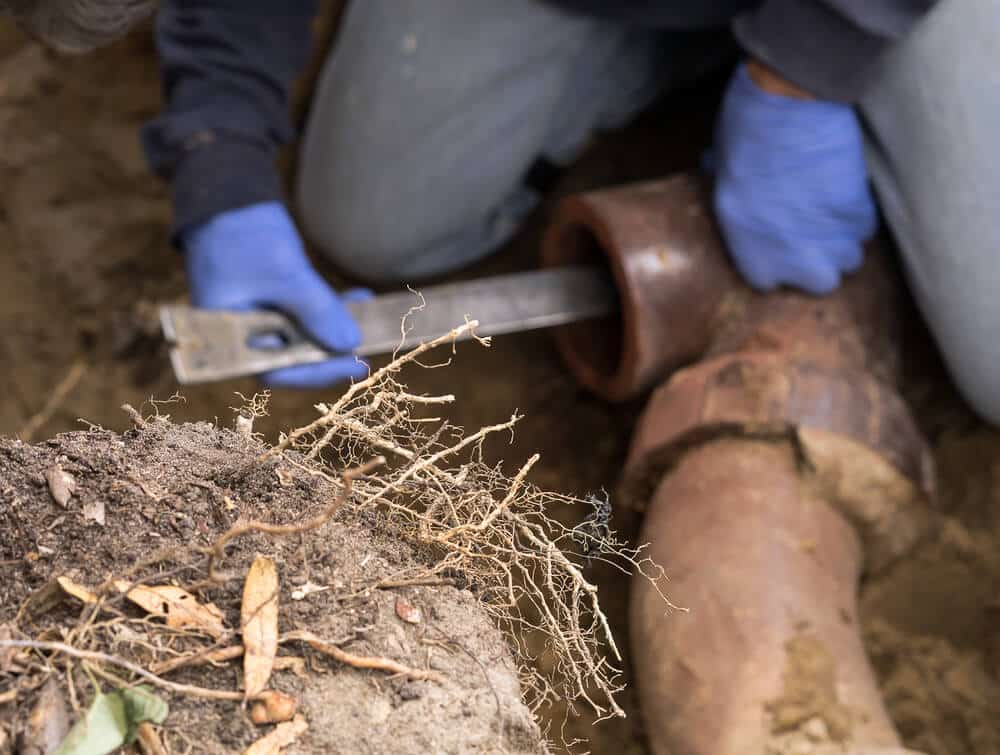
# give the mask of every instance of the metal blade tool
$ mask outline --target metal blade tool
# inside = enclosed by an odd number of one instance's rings
[[[598,267],[570,266],[433,286],[421,290],[419,294],[409,291],[391,293],[346,305],[362,331],[362,343],[355,353],[364,357],[407,350],[444,334],[471,318],[480,321],[475,334],[484,337],[551,327],[610,314],[618,308],[616,290],[606,271]],[[184,306],[164,306],[161,311],[161,324],[177,379],[182,384],[197,384],[256,374],[277,369],[322,361],[335,355],[312,342],[292,320],[277,311],[262,310],[243,312],[205,310]],[[275,348],[255,347],[262,335],[281,345]]]

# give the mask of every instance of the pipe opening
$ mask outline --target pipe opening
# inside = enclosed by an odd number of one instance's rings
[[[560,337],[572,360],[601,378],[607,379],[617,375],[620,366],[624,333],[621,313],[560,327]],[[588,228],[581,224],[574,224],[565,228],[558,238],[560,264],[593,266],[602,268],[613,281],[615,276],[608,263],[608,258],[598,237]]]

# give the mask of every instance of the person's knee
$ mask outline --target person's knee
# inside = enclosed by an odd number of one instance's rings
[[[400,282],[405,262],[417,252],[389,217],[376,214],[362,204],[303,195],[298,201],[298,211],[304,235],[323,256],[345,273],[362,282],[383,284]]]
[[[990,348],[989,342],[983,342],[971,353],[956,352],[945,347],[946,357],[952,376],[957,388],[972,410],[984,420],[1000,428],[1000,350]]]

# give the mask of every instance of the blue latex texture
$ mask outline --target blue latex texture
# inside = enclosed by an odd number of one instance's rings
[[[372,297],[367,289],[354,289],[338,295],[317,272],[308,259],[300,235],[286,207],[281,202],[265,202],[221,213],[183,234],[182,241],[192,304],[198,308],[243,311],[255,309],[278,310],[292,317],[312,339],[327,349],[345,354],[320,363],[291,367],[259,375],[265,385],[282,388],[321,388],[343,381],[368,376],[368,366],[349,353],[361,343],[361,332],[343,303]],[[254,346],[275,346],[266,336]]]
[[[836,290],[843,276],[858,269],[863,261],[863,244],[877,229],[877,213],[868,180],[861,129],[853,107],[836,102],[796,99],[766,92],[752,81],[744,64],[733,75],[724,97],[716,130],[711,165],[716,177],[714,201],[716,216],[734,263],[749,285],[766,292],[784,284],[819,296]]]

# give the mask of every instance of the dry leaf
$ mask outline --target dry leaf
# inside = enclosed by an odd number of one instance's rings
[[[97,595],[85,587],[76,583],[67,577],[61,576],[56,579],[56,582],[65,593],[87,604],[95,604],[98,600]]]
[[[122,593],[128,592],[126,597],[150,613],[164,618],[169,627],[178,629],[196,628],[216,639],[227,633],[221,610],[213,604],[200,604],[193,595],[178,587],[172,586],[135,586],[130,589],[130,583],[125,580],[117,580],[114,585]]]
[[[0,705],[6,704],[12,702],[18,698],[18,692],[17,688],[14,688],[1,693],[0,694]]]
[[[249,569],[244,588],[241,612],[242,638],[245,649],[244,660],[244,686],[246,697],[252,697],[266,688],[272,671],[278,646],[278,577],[275,563],[270,559],[259,555]]]
[[[243,755],[281,755],[283,749],[291,744],[308,729],[308,725],[303,715],[297,715],[292,721],[280,724],[271,732],[257,741],[244,751]]]
[[[28,718],[27,725],[22,733],[19,751],[23,753],[37,752],[46,753],[54,751],[61,743],[66,736],[70,728],[69,714],[63,692],[54,675],[45,684],[36,704]]]
[[[97,500],[91,502],[85,503],[82,510],[83,515],[85,519],[95,522],[101,526],[105,526],[106,516],[106,512],[105,503],[101,500]]]
[[[51,579],[33,592],[27,599],[23,610],[27,616],[34,617],[42,615],[53,609],[62,603],[66,595],[56,579]]]
[[[46,479],[50,493],[55,502],[62,507],[66,508],[70,499],[75,491],[76,487],[76,481],[74,477],[59,466],[55,465],[47,470],[45,474]]]
[[[298,702],[295,697],[278,691],[270,690],[262,693],[259,698],[252,705],[250,711],[250,717],[254,724],[261,725],[285,722],[291,720],[297,712]]]
[[[395,610],[398,617],[404,621],[411,624],[419,624],[422,620],[422,613],[420,609],[412,604],[400,595],[396,600],[395,605]]]

